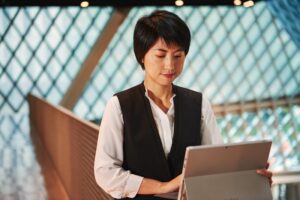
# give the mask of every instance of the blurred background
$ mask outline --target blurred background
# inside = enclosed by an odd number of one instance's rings
[[[29,109],[26,96],[31,93],[55,105],[61,105],[69,109],[81,118],[99,124],[107,101],[113,94],[142,82],[143,72],[137,63],[133,52],[132,38],[134,26],[138,18],[157,9],[166,9],[179,15],[189,26],[192,36],[191,46],[182,75],[176,80],[176,84],[203,92],[213,105],[225,143],[268,139],[273,141],[269,160],[273,171],[286,175],[286,180],[278,181],[273,187],[274,199],[300,199],[300,33],[300,0],[248,1],[203,1],[203,6],[199,3],[180,1],[160,3],[155,1],[123,1],[124,5],[115,1],[91,2],[67,1],[62,4],[50,1],[36,2],[0,1],[0,16],[0,199],[48,199],[40,166],[35,157],[35,149],[30,137]],[[119,23],[117,16],[122,17]]]

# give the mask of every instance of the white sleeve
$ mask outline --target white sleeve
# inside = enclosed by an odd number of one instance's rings
[[[211,106],[207,98],[203,95],[202,102],[202,110],[201,123],[202,143],[203,145],[210,144],[223,144],[223,139],[221,135],[220,130],[217,124],[215,116]]]
[[[130,171],[127,171],[122,168],[123,158],[123,119],[118,98],[114,95],[108,102],[104,113],[100,127],[96,152],[94,166],[94,170],[95,178],[97,183],[100,187],[114,198],[135,197],[138,191],[142,181],[143,177],[132,174]]]

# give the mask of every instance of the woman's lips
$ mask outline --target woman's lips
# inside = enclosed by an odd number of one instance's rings
[[[175,74],[173,73],[169,74],[162,74],[163,76],[169,79],[173,78]]]

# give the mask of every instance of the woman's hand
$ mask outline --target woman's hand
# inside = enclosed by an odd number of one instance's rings
[[[181,183],[182,177],[182,175],[180,175],[175,178],[167,182],[162,182],[152,179],[144,178],[139,189],[138,194],[148,194],[152,195],[157,194],[161,194],[176,191],[178,190]]]
[[[273,181],[272,182],[272,177],[273,175],[271,171],[267,170],[269,167],[269,162],[268,164],[267,162],[266,167],[265,169],[259,169],[255,172],[257,172],[257,174],[267,177],[269,181],[270,186],[272,185]]]
[[[179,175],[170,181],[168,182],[164,182],[162,186],[163,193],[167,193],[171,192],[178,191],[182,180],[182,174]]]

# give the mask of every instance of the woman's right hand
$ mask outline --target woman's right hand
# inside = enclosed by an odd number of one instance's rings
[[[139,189],[138,194],[151,195],[167,193],[176,191],[179,189],[182,179],[182,175],[178,175],[178,176],[171,180],[167,182],[162,182],[152,179],[144,178]]]
[[[164,182],[162,186],[163,193],[167,193],[171,192],[178,191],[182,180],[182,174],[179,175],[170,181],[168,182]]]

